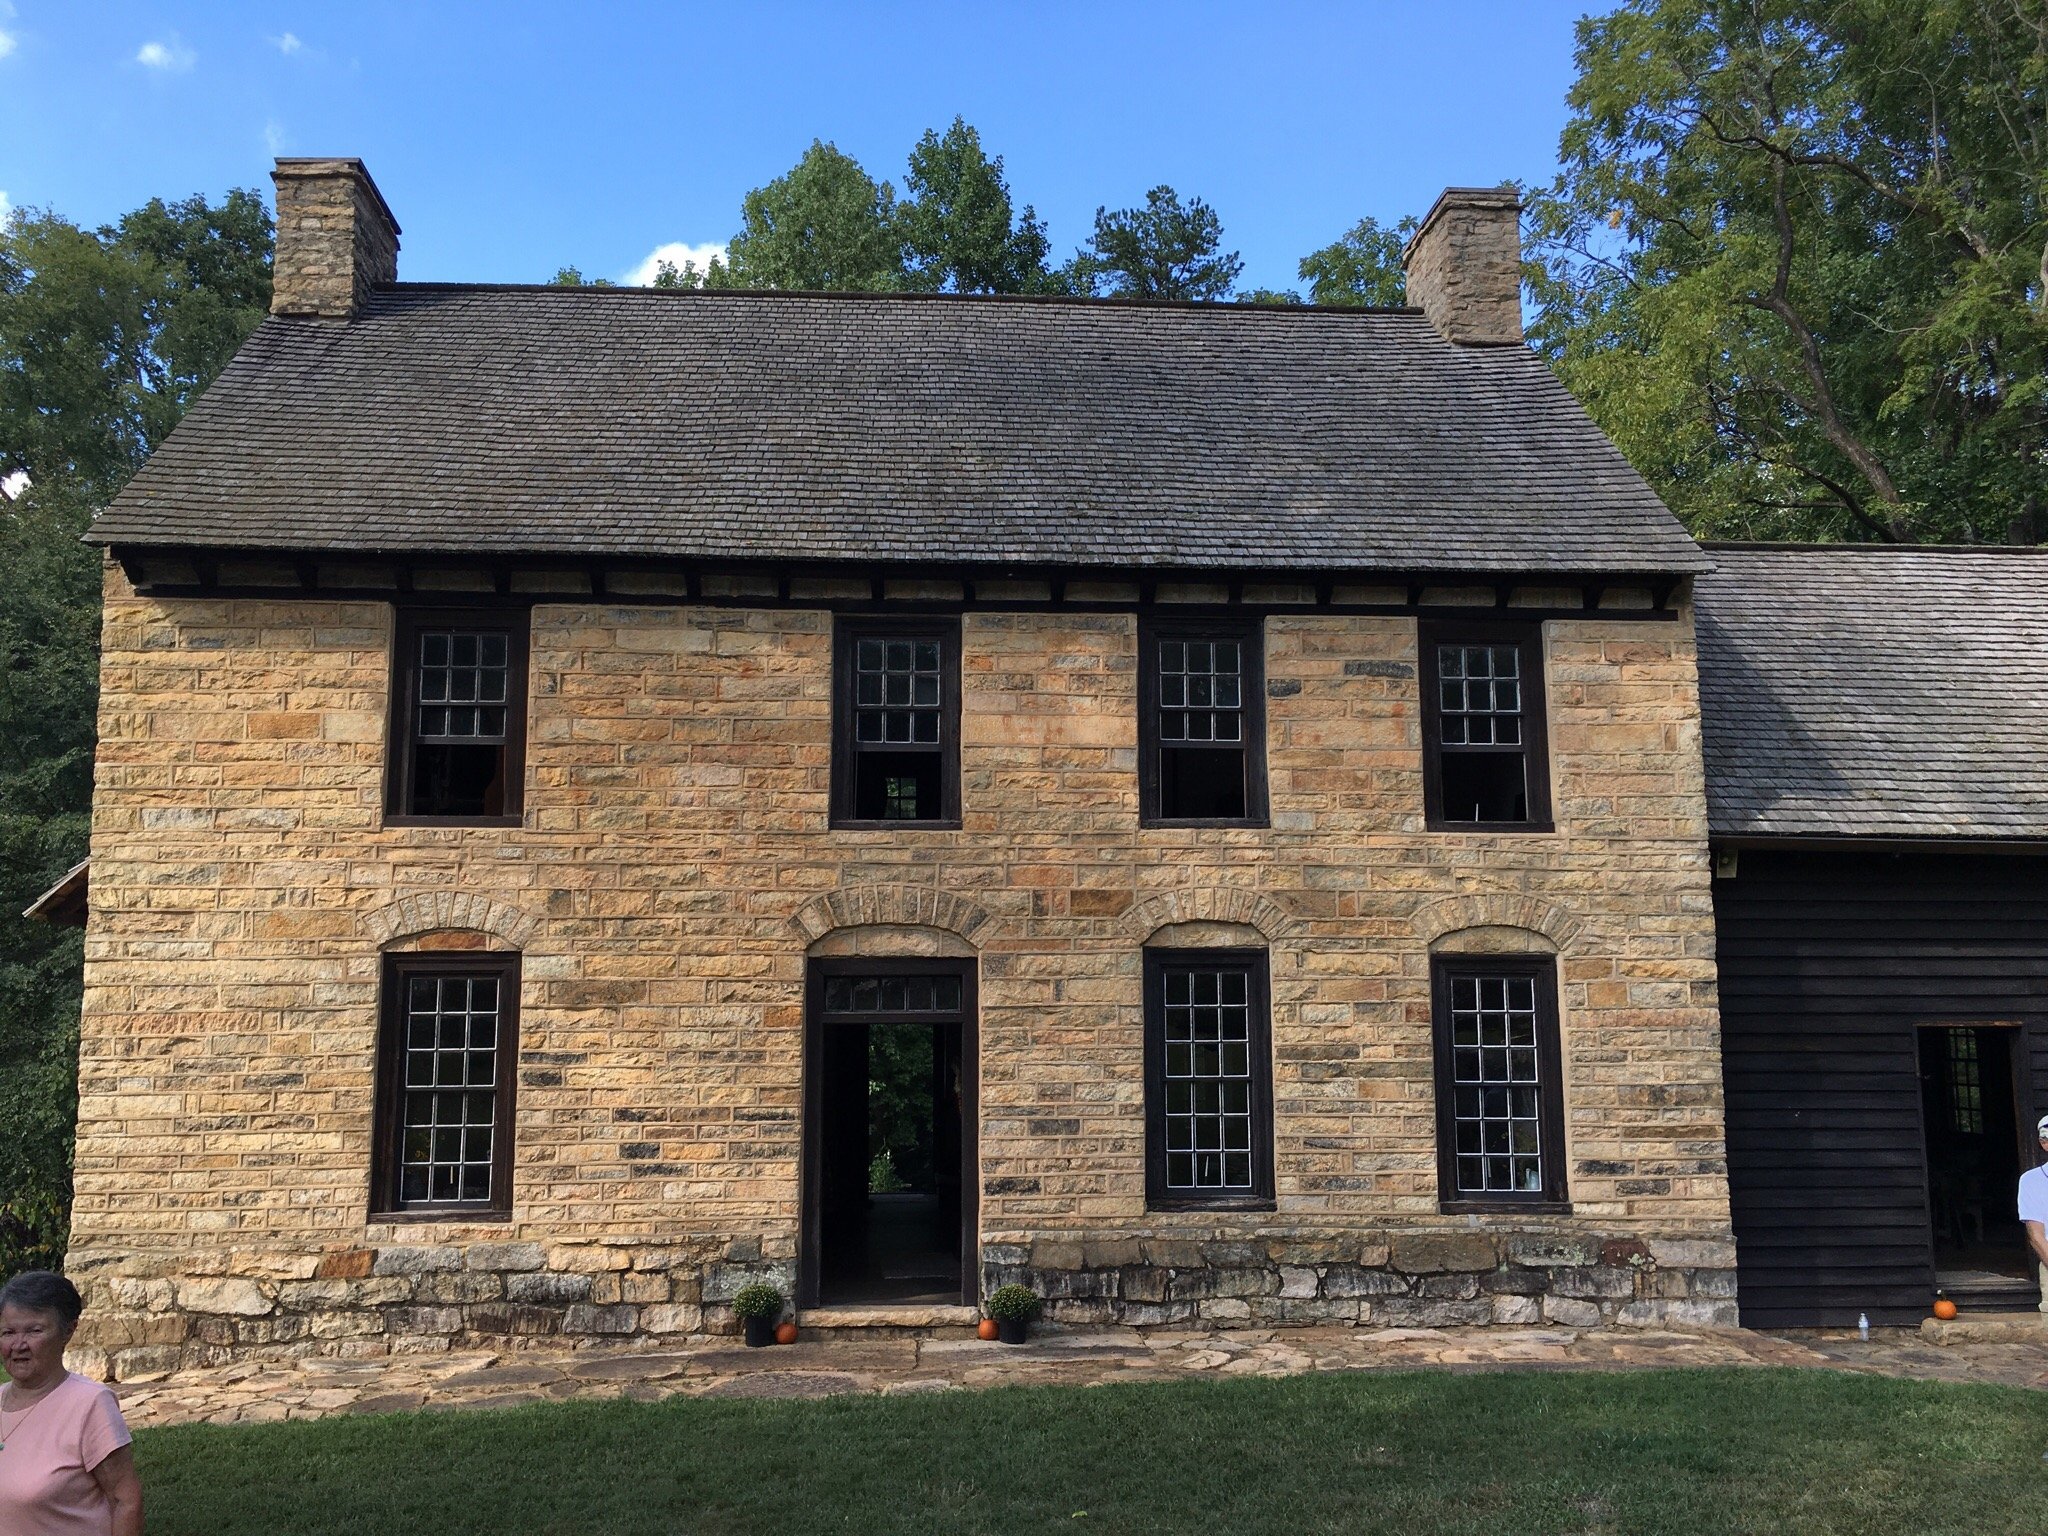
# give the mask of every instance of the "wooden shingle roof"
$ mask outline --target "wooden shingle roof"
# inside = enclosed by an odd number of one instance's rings
[[[2048,839],[2048,550],[1710,546],[1715,569],[1695,584],[1710,828],[1719,836]]]
[[[1415,312],[924,297],[401,285],[380,292],[354,322],[268,319],[94,527],[96,541],[134,546],[1156,568],[1506,573],[1688,573],[1704,566],[1695,544],[1543,364],[1524,347],[1454,347]]]

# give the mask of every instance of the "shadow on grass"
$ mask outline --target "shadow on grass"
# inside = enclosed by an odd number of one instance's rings
[[[1236,1535],[1383,1532],[1789,1532],[2037,1533],[2048,1528],[2048,1394],[1811,1372],[1750,1369],[1609,1374],[1340,1374],[777,1402],[675,1399],[656,1404],[606,1402],[242,1427],[182,1426],[138,1436],[154,1536],[339,1536],[343,1533],[807,1533],[1227,1532]]]

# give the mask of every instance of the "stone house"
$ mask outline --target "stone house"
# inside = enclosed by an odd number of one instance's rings
[[[1506,190],[1447,191],[1409,246],[1411,309],[1362,311],[939,297],[670,292],[398,283],[398,226],[359,161],[280,161],[274,312],[91,533],[108,555],[72,1268],[92,1293],[92,1339],[120,1373],[275,1349],[365,1354],[557,1335],[664,1336],[727,1328],[737,1285],[772,1277],[811,1327],[958,1323],[990,1286],[1023,1279],[1061,1322],[1728,1323],[1736,1317],[1693,584],[1710,562],[1520,339],[1516,202]]]

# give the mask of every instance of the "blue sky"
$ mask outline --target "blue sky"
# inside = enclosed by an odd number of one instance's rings
[[[0,196],[97,224],[152,197],[262,187],[273,154],[362,156],[403,225],[401,278],[534,282],[573,262],[588,275],[626,276],[661,245],[721,243],[737,229],[743,193],[786,170],[818,136],[897,183],[917,135],[962,114],[1004,160],[1014,196],[1037,206],[1061,259],[1088,235],[1097,205],[1131,206],[1160,181],[1212,203],[1245,262],[1244,285],[1295,286],[1297,260],[1368,213],[1385,220],[1424,210],[1443,185],[1549,179],[1570,82],[1573,21],[1588,7],[1554,0],[1365,0],[1349,5],[690,5],[382,3],[274,4],[0,0]]]

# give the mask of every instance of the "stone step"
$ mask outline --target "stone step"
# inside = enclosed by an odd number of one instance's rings
[[[795,1318],[805,1338],[825,1340],[885,1337],[930,1338],[973,1331],[981,1315],[975,1306],[916,1303],[893,1305],[812,1307],[800,1309]]]
[[[2038,1311],[1965,1315],[1949,1320],[1928,1317],[1920,1323],[1920,1334],[1929,1343],[1943,1346],[1977,1343],[2048,1343],[2048,1315]]]

